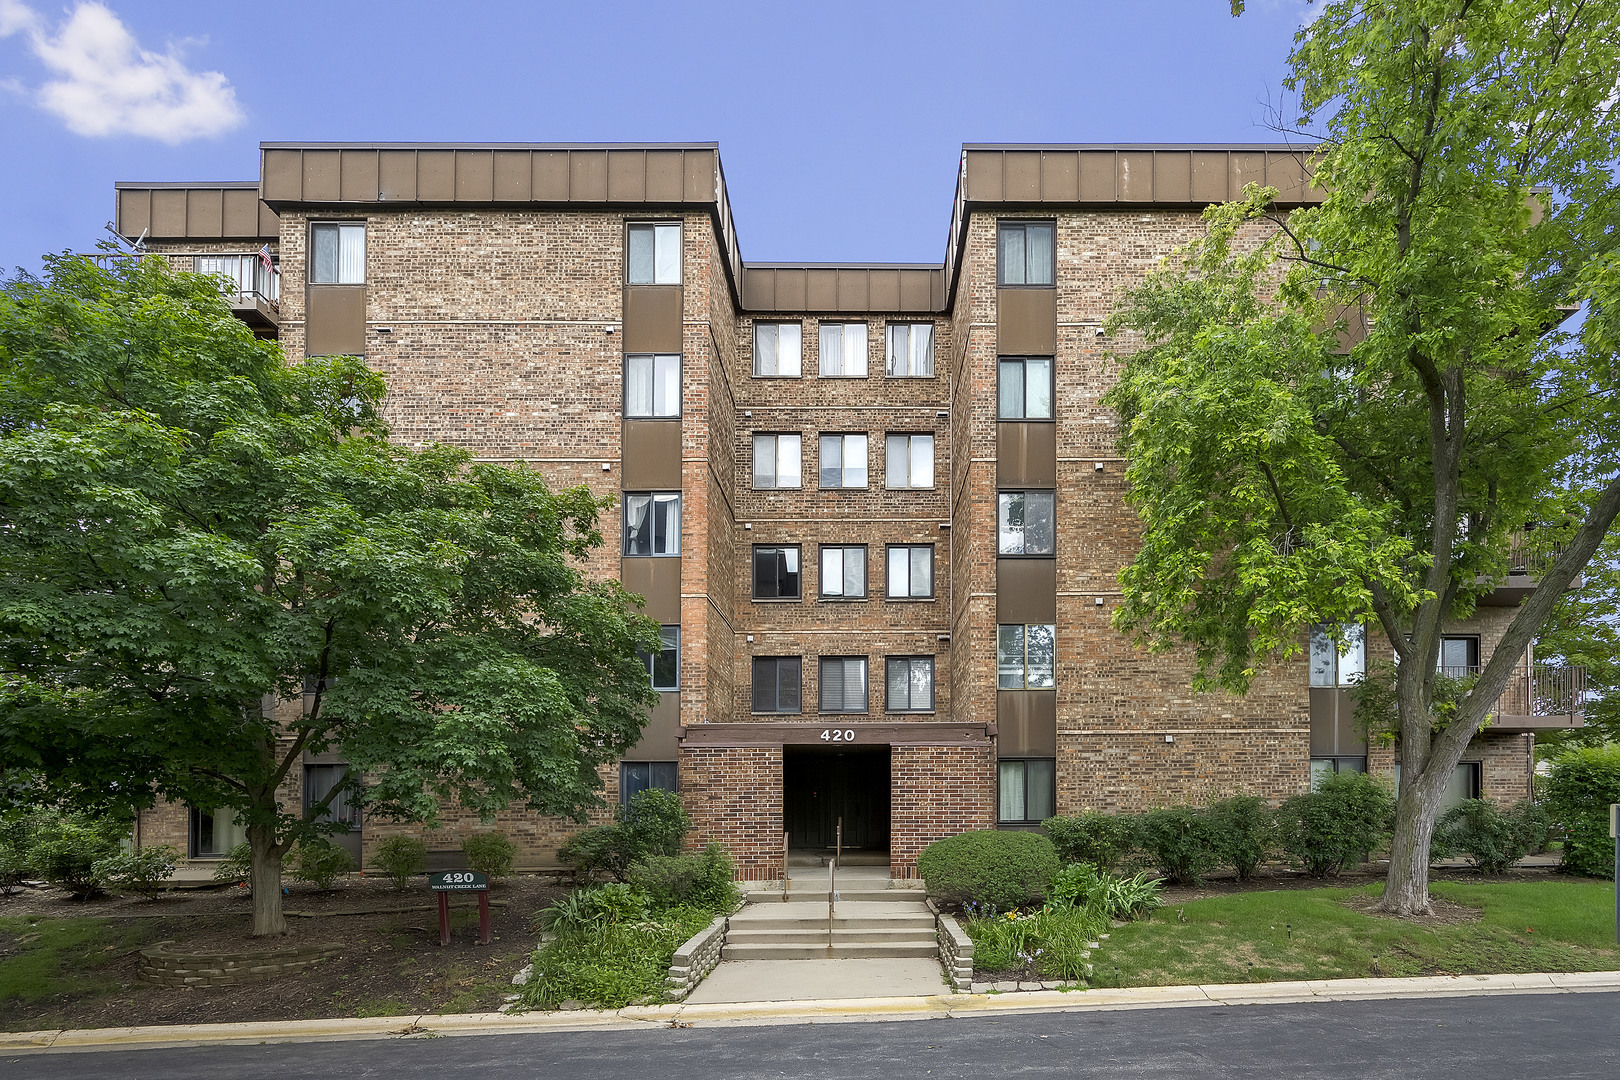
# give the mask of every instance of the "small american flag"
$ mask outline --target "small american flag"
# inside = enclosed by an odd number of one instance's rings
[[[271,253],[267,243],[257,252],[260,261],[268,271],[274,272],[275,268]]]

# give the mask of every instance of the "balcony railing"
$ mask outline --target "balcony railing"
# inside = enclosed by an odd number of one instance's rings
[[[254,307],[256,301],[261,301],[279,314],[279,271],[268,267],[256,253],[200,255],[194,258],[194,269],[196,273],[228,279],[223,291],[228,301],[235,307]]]
[[[1584,667],[1569,665],[1559,666],[1536,664],[1528,668],[1522,667],[1515,670],[1493,710],[1494,715],[1500,717],[1569,717],[1576,727],[1583,717],[1587,691],[1587,674]],[[1476,677],[1482,669],[1478,666],[1447,666],[1440,667],[1441,673],[1454,678]]]
[[[1513,575],[1526,575],[1538,577],[1561,555],[1564,549],[1562,544],[1549,541],[1533,532],[1514,534],[1509,555],[1509,573]]]

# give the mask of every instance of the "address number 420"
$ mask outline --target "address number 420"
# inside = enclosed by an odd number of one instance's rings
[[[855,738],[855,733],[853,729],[824,729],[820,736],[822,742],[853,742]]]

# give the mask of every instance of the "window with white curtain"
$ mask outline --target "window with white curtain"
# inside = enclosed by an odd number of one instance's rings
[[[827,657],[821,659],[819,671],[819,711],[826,713],[864,713],[868,711],[868,660],[864,657]]]
[[[886,486],[891,489],[931,489],[934,485],[934,437],[930,435],[889,434],[886,438]]]
[[[822,322],[820,326],[819,375],[823,377],[840,377],[865,378],[868,374],[867,349],[867,327],[865,323],[834,323]]]
[[[819,439],[819,466],[820,488],[865,488],[868,483],[868,436],[864,434],[822,434]]]
[[[998,553],[1002,555],[1054,555],[1055,549],[1054,492],[1049,491],[998,492]]]
[[[998,762],[998,821],[1010,824],[1029,824],[1043,821],[1055,815],[1055,759],[1003,759]]]
[[[1341,644],[1336,646],[1328,624],[1312,624],[1310,631],[1310,685],[1314,687],[1344,687],[1356,684],[1364,677],[1366,668],[1365,628],[1359,624],[1351,624],[1341,627]]]
[[[887,547],[887,597],[894,599],[932,598],[933,594],[933,563],[934,549],[932,545],[906,545]]]
[[[362,284],[365,280],[365,225],[361,223],[316,223],[311,226],[312,236],[312,249],[310,261],[310,282],[316,284]]]
[[[1002,221],[998,227],[998,284],[1002,286],[1050,286],[1054,284],[1055,227],[1053,222],[1016,222]]]
[[[681,356],[677,354],[630,354],[625,359],[625,416],[629,418],[656,418],[679,417],[681,413]]]
[[[1023,358],[1000,358],[998,365],[998,418],[1002,420],[1052,419],[1052,357],[1027,357]]]
[[[888,323],[887,328],[886,375],[890,377],[932,377],[934,373],[933,344],[933,325],[926,323]]]
[[[680,223],[662,223],[630,224],[629,231],[628,284],[673,285],[680,284],[680,252],[681,242]]]
[[[867,575],[867,548],[863,545],[822,545],[820,549],[820,594],[823,598],[836,599],[864,599],[868,596]]]
[[[753,488],[758,489],[800,488],[801,484],[801,436],[797,434],[756,434],[753,438]]]
[[[641,556],[678,555],[680,551],[680,493],[626,493],[623,498],[624,516],[624,556]]]
[[[887,712],[929,712],[934,710],[933,680],[934,676],[934,657],[891,657],[887,659],[886,699],[885,708]]]
[[[801,376],[802,353],[801,325],[797,323],[756,323],[754,325],[754,361],[753,374],[757,377],[780,377],[797,378]]]
[[[1054,685],[1055,659],[1055,626],[1050,624],[1001,624],[997,633],[998,689],[1051,689]]]

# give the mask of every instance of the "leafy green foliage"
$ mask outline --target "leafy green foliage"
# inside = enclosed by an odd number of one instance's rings
[[[974,943],[973,963],[976,971],[1016,972],[1027,978],[1049,978],[1082,983],[1091,972],[1087,946],[1108,924],[1096,909],[1082,906],[1054,907],[1049,905],[1033,912],[965,916],[962,926]]]
[[[1612,531],[1583,572],[1580,587],[1562,594],[1551,619],[1536,642],[1535,654],[1540,662],[1576,665],[1585,670],[1588,699],[1583,703],[1585,725],[1578,728],[1538,732],[1536,739],[1538,758],[1553,759],[1569,747],[1620,744],[1620,532]]]
[[[150,898],[155,897],[163,888],[165,883],[173,874],[180,856],[179,852],[171,845],[153,845],[127,852],[121,851],[112,855],[103,856],[94,863],[91,870],[92,877],[105,887],[131,892]]]
[[[514,868],[517,850],[515,845],[505,833],[498,830],[471,834],[463,839],[461,846],[470,869],[486,874],[491,880],[510,876]]]
[[[100,893],[103,882],[97,877],[96,866],[101,860],[120,853],[121,845],[128,835],[128,822],[118,818],[74,813],[44,813],[36,824],[31,841],[30,863],[37,872],[52,884],[69,891],[75,898],[85,899]]]
[[[727,850],[719,843],[710,843],[701,854],[673,855],[649,855],[631,865],[628,874],[630,884],[646,893],[656,909],[687,906],[706,909],[718,913],[732,910],[740,894],[734,882],[735,866]]]
[[[34,834],[37,828],[39,813],[26,807],[10,807],[0,812],[0,896],[7,896],[21,888],[23,882],[35,873],[31,856]]]
[[[1061,870],[1054,878],[1048,893],[1047,906],[1051,908],[1086,907],[1094,909],[1107,919],[1132,921],[1148,917],[1163,902],[1161,897],[1163,881],[1144,871],[1128,876],[1101,871],[1086,863],[1072,863]]]
[[[1006,911],[1040,901],[1061,865],[1051,841],[1038,833],[979,829],[944,838],[927,846],[918,856],[918,873],[924,878],[928,893],[948,904],[959,905],[971,900]]]
[[[1552,820],[1545,809],[1528,800],[1522,801],[1505,812],[1486,799],[1466,800],[1447,811],[1436,825],[1434,846],[1438,854],[1462,853],[1482,873],[1499,874],[1545,844]]]
[[[251,872],[251,854],[250,845],[245,842],[233,846],[215,864],[211,877],[216,882],[226,884],[237,884],[250,881]]]
[[[1220,856],[1219,861],[1234,868],[1238,881],[1245,881],[1252,878],[1256,869],[1276,848],[1276,817],[1264,799],[1257,796],[1234,796],[1211,805],[1208,811]]]
[[[1143,854],[1172,882],[1183,884],[1200,884],[1205,873],[1222,863],[1223,851],[1219,831],[1209,812],[1202,808],[1184,805],[1153,809],[1142,815],[1139,832]]]
[[[311,837],[299,843],[292,851],[289,862],[289,867],[293,877],[310,885],[320,891],[329,891],[333,889],[339,876],[349,873],[354,867],[354,862],[348,851],[321,837]]]
[[[631,864],[648,856],[673,856],[679,854],[684,837],[690,826],[690,820],[676,794],[658,789],[646,789],[637,793],[616,811],[615,823],[584,830],[572,837],[559,849],[558,858],[581,874],[607,873],[618,881],[626,881]]]
[[[392,881],[396,889],[403,890],[407,887],[411,876],[424,872],[426,865],[427,849],[425,841],[417,837],[397,835],[388,837],[379,843],[373,856],[373,867],[382,870]]]
[[[1554,820],[1564,831],[1563,868],[1573,873],[1610,877],[1614,869],[1614,843],[1608,834],[1610,803],[1620,803],[1620,745],[1597,748],[1577,748],[1567,752],[1556,760],[1545,787],[1546,805]]]
[[[1394,818],[1394,799],[1383,784],[1367,774],[1346,772],[1324,776],[1315,790],[1287,799],[1276,812],[1280,846],[1293,862],[1311,876],[1320,878],[1336,874],[1353,863],[1364,859],[1385,840]]]
[[[1068,862],[1088,863],[1105,871],[1119,868],[1139,848],[1138,819],[1133,816],[1086,812],[1078,815],[1053,817],[1043,822],[1043,831],[1051,840],[1062,859]]]
[[[600,934],[607,927],[627,923],[638,923],[649,919],[650,899],[646,892],[634,886],[621,883],[612,883],[576,890],[541,910],[535,918],[536,928],[565,937],[582,937]]]
[[[552,1009],[571,998],[600,1008],[620,1008],[634,1002],[661,1002],[667,998],[666,982],[670,961],[679,946],[709,924],[713,915],[700,909],[675,908],[641,922],[624,922],[607,925],[597,932],[561,935],[534,953],[534,977],[521,990],[523,1004],[531,1008]]]

